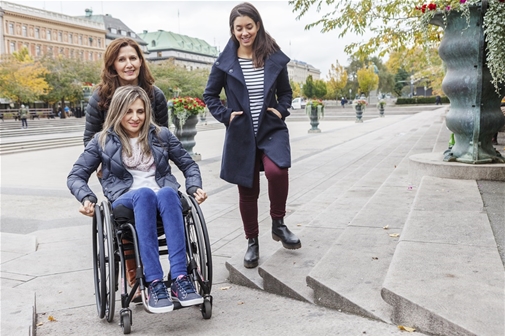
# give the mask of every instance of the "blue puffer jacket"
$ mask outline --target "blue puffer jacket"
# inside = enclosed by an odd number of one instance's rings
[[[122,161],[122,145],[119,138],[115,132],[109,130],[104,149],[99,145],[98,140],[99,132],[94,136],[73,166],[67,178],[67,185],[71,192],[81,204],[86,197],[96,200],[96,196],[90,188],[87,183],[92,173],[102,164],[102,186],[104,195],[111,203],[121,195],[129,190],[133,182],[133,177],[125,168]],[[156,134],[155,127],[151,126],[149,142],[156,167],[155,179],[160,187],[168,186],[177,191],[180,185],[171,173],[171,167],[168,161],[172,160],[184,174],[186,181],[186,190],[188,194],[193,194],[197,188],[202,188],[202,182],[199,167],[182,146],[181,142],[166,128],[162,127],[160,132]]]

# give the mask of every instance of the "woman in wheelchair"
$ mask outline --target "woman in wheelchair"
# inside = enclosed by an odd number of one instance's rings
[[[163,313],[173,310],[173,302],[179,302],[182,307],[203,304],[203,298],[196,291],[194,285],[187,275],[183,216],[181,203],[178,192],[179,185],[172,173],[168,160],[172,160],[185,176],[187,193],[194,196],[199,204],[207,198],[206,192],[202,190],[202,181],[198,165],[183,148],[180,142],[167,128],[157,126],[152,119],[152,112],[149,97],[143,89],[137,86],[121,86],[114,94],[101,132],[96,134],[75,163],[67,179],[67,184],[71,192],[81,203],[80,212],[88,216],[93,216],[97,198],[88,185],[89,176],[102,164],[102,178],[101,182],[104,196],[112,203],[112,208],[122,205],[133,210],[145,280],[148,285],[147,310],[153,313]],[[158,250],[157,221],[158,212],[162,220],[168,247],[171,279],[171,293],[170,295],[163,281],[163,271],[160,263]]]

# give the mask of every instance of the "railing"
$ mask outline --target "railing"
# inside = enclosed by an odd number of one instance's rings
[[[55,116],[52,109],[50,108],[31,108],[33,109],[29,109],[29,118],[33,120],[34,118],[40,119],[41,117],[46,118],[54,118]],[[18,109],[0,109],[0,120],[14,119],[15,120],[19,119],[18,115],[19,111]]]

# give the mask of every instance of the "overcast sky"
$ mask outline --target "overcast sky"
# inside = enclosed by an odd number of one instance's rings
[[[144,30],[152,31],[161,30],[170,31],[202,39],[222,50],[226,44],[230,36],[228,24],[229,14],[232,8],[243,1],[96,1],[70,1],[9,1],[15,3],[73,16],[85,15],[85,8],[91,8],[94,14],[109,14],[121,20],[136,33],[140,33]],[[362,41],[361,37],[348,36],[343,39],[338,38],[338,30],[322,34],[319,28],[313,28],[308,31],[304,29],[305,25],[315,21],[323,15],[312,10],[301,19],[297,20],[292,8],[287,1],[250,1],[260,12],[266,29],[277,42],[281,48],[290,58],[308,63],[321,71],[321,77],[326,78],[331,64],[335,64],[337,58],[341,65],[348,65],[348,57],[343,51],[344,46],[353,41]]]

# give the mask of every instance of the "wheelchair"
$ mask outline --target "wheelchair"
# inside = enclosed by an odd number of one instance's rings
[[[100,319],[106,318],[107,322],[112,322],[114,317],[116,300],[116,292],[121,285],[121,308],[119,312],[120,322],[124,334],[130,334],[132,323],[132,311],[129,306],[138,288],[140,288],[143,306],[147,306],[147,292],[134,223],[133,211],[121,205],[112,210],[110,201],[106,200],[96,204],[93,220],[93,262],[95,295],[97,312]],[[204,319],[210,319],[212,315],[212,298],[211,294],[212,280],[212,263],[210,243],[205,221],[201,210],[196,200],[192,197],[180,193],[180,198],[182,203],[186,245],[187,272],[197,291],[205,299],[200,306],[200,310]],[[136,260],[136,282],[129,292],[127,283],[125,262],[132,257]],[[160,255],[168,255],[161,218],[158,216],[157,226],[159,251]],[[174,309],[183,308],[178,302],[174,302]],[[168,274],[167,288],[170,288],[170,274]]]

